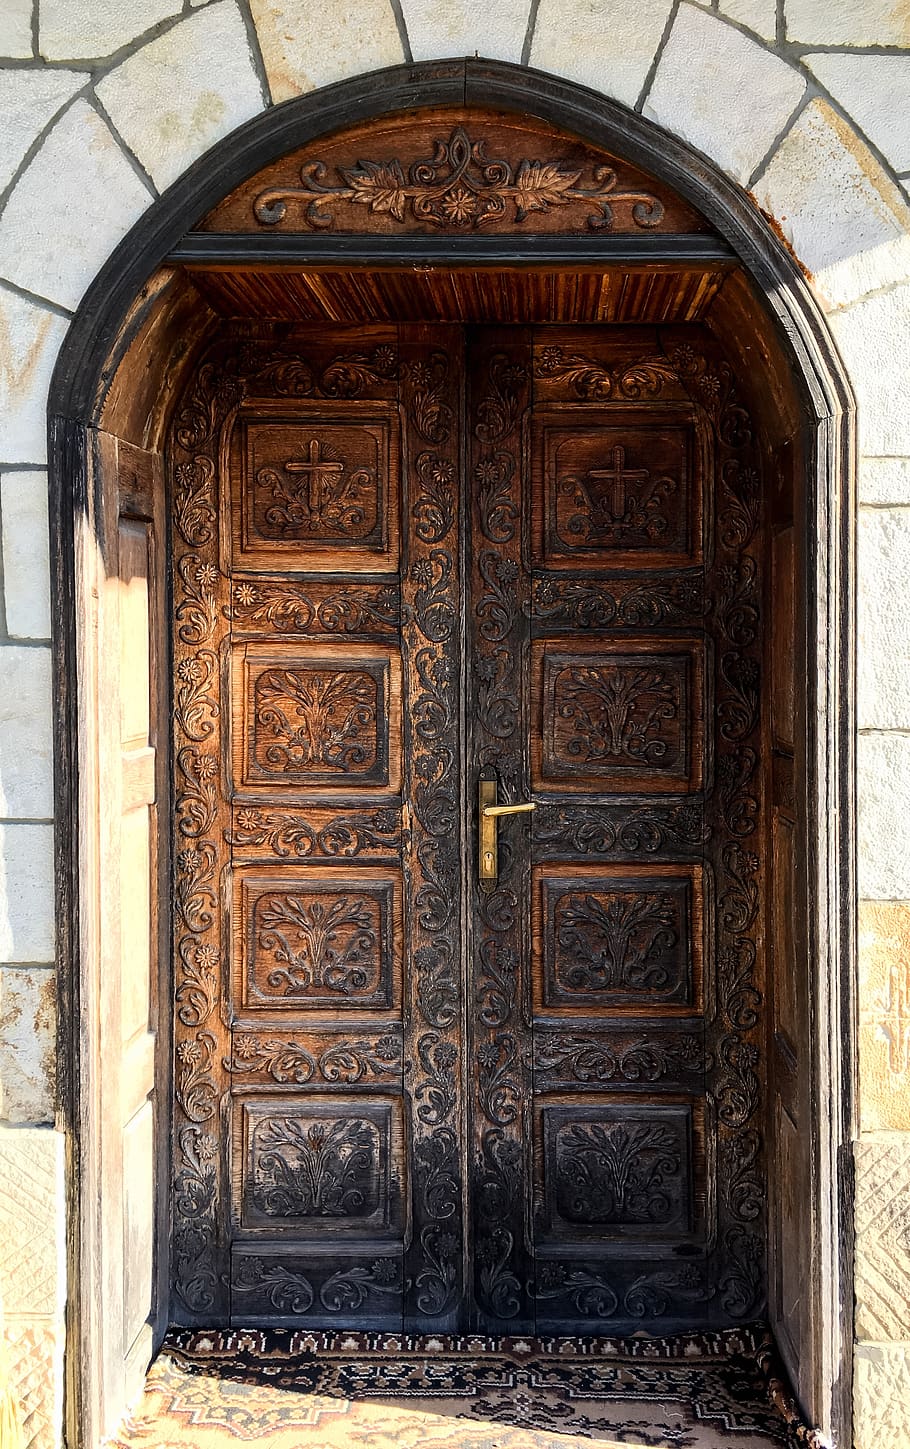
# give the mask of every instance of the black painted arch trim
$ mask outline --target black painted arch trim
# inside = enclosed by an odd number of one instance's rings
[[[253,235],[189,232],[169,253],[167,261],[192,265],[215,264],[258,266],[307,266],[345,270],[357,267],[455,267],[546,266],[594,271],[610,265],[695,264],[728,265],[735,261],[735,252],[722,238],[705,235],[669,235],[578,237],[552,235],[506,236],[470,236],[408,235],[393,237],[346,234],[341,236],[307,233]]]

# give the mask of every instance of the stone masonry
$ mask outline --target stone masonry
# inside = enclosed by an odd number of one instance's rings
[[[904,610],[910,582],[910,16],[907,0],[511,0],[152,0],[0,0],[0,1304],[29,1446],[54,1446],[60,1436],[63,1203],[62,1143],[55,1129],[51,724],[45,413],[48,382],[66,327],[90,280],[133,223],[188,166],[250,116],[298,94],[398,61],[479,53],[562,75],[621,101],[708,155],[751,194],[782,232],[809,276],[848,367],[859,403],[859,801],[861,1135],[857,1145],[856,1447],[900,1449],[910,1420],[910,685],[910,627]]]

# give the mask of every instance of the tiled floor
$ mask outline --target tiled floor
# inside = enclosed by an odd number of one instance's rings
[[[760,1332],[689,1335],[667,1340],[414,1338],[385,1334],[324,1334],[246,1330],[171,1333],[149,1374],[145,1397],[112,1443],[118,1449],[223,1449],[236,1443],[268,1449],[573,1449],[591,1449],[591,1445],[684,1449],[775,1449],[801,1441],[811,1445],[816,1436],[798,1427]]]

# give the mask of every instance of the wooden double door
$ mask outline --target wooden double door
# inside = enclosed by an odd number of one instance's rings
[[[174,1315],[186,1321],[352,1328],[615,1331],[726,1324],[762,1315],[764,1299],[760,670],[761,492],[753,428],[730,365],[699,329],[375,327],[224,334],[199,361],[173,424],[170,470],[174,561],[175,889]],[[489,818],[482,849],[480,800],[536,809]]]

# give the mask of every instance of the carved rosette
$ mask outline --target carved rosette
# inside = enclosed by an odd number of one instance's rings
[[[400,389],[405,442],[407,549],[402,572],[403,664],[408,683],[405,798],[411,802],[410,837],[405,866],[410,873],[405,1054],[410,1118],[408,1138],[412,1180],[413,1233],[405,1264],[405,1326],[415,1331],[455,1328],[463,1293],[463,1193],[460,1149],[462,1080],[461,899],[461,806],[458,792],[461,672],[459,534],[456,484],[460,441],[456,424],[462,361],[432,345],[430,332],[411,328],[403,338]]]
[[[530,1028],[528,983],[519,963],[528,960],[529,882],[523,863],[526,851],[510,849],[510,832],[528,830],[528,823],[518,818],[500,832],[499,880],[490,894],[481,890],[474,874],[469,977],[468,1048],[472,1079],[471,1190],[475,1242],[473,1296],[475,1322],[487,1330],[511,1332],[533,1326],[533,1305],[529,1297],[530,1259],[525,1203],[530,1181],[530,1085],[522,1044]],[[500,800],[517,801],[530,797],[527,730],[521,726],[529,603],[528,581],[521,559],[521,429],[530,398],[529,339],[513,330],[507,334],[485,333],[483,345],[470,360],[469,418],[472,478],[472,577],[470,582],[472,655],[469,672],[469,756],[475,769],[489,772],[498,782]],[[473,797],[478,780],[468,782]]]

